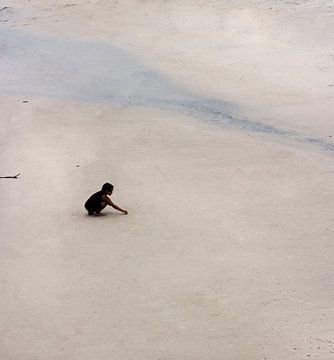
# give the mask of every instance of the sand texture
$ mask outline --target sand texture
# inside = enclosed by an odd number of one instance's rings
[[[87,0],[0,0],[0,177],[20,175],[16,178],[0,178],[0,284],[0,360],[265,360],[334,359],[334,261],[334,127],[334,3],[329,0],[300,1],[250,0],[191,1]],[[129,211],[127,217],[108,207],[102,217],[88,217],[83,207],[84,201],[106,181],[116,185],[112,201]]]

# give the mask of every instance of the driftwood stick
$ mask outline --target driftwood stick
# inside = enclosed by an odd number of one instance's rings
[[[0,176],[1,180],[2,179],[6,178],[17,179],[20,174],[19,172],[18,174],[17,174],[13,176]]]

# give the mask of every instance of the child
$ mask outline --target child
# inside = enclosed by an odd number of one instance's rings
[[[108,205],[112,206],[115,209],[121,212],[127,216],[128,212],[119,207],[111,201],[111,199],[107,196],[112,194],[113,190],[113,185],[109,183],[105,183],[102,187],[101,191],[99,191],[95,193],[86,201],[85,206],[86,210],[88,211],[88,215],[100,215],[101,211]]]

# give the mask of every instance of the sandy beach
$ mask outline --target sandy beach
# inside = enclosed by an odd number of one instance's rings
[[[1,251],[0,358],[6,360],[118,360],[130,359],[161,360],[286,360],[310,359],[329,360],[334,358],[333,304],[334,166],[334,4],[331,0],[297,1],[177,1],[1,0],[0,5],[0,176],[20,174],[17,179],[0,178]],[[83,206],[87,198],[107,181],[115,185],[113,201],[129,211],[127,217],[110,208],[104,210],[105,216],[88,217]]]

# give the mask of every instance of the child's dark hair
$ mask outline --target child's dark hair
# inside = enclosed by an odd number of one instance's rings
[[[107,193],[108,191],[112,192],[114,187],[113,185],[109,183],[105,183],[102,187],[102,191],[103,193]]]

